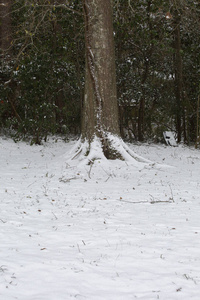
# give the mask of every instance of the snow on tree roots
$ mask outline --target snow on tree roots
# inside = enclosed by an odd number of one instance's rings
[[[127,146],[120,137],[110,134],[106,134],[106,140],[102,141],[99,137],[95,136],[91,142],[87,140],[83,141],[81,137],[70,152],[68,162],[77,160],[81,165],[88,165],[93,164],[97,161],[98,162],[108,162],[108,160],[115,160],[117,159],[123,161],[128,162],[138,167],[142,163],[152,164],[152,162],[138,155]]]

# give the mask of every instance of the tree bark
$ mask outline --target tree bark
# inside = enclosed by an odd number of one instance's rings
[[[180,26],[180,14],[176,8],[174,11],[174,25],[173,23],[174,29],[174,51],[175,49],[174,57],[174,61],[175,81],[175,88],[176,108],[176,123],[177,137],[177,141],[180,142],[181,141],[182,133],[182,118],[183,92],[183,81],[182,66],[181,47]]]
[[[145,89],[145,84],[148,78],[149,74],[150,60],[153,53],[154,47],[152,41],[154,39],[153,32],[153,27],[151,19],[151,10],[152,0],[148,0],[146,4],[147,5],[146,10],[147,21],[149,34],[150,40],[148,49],[146,49],[146,51],[142,53],[144,61],[143,66],[144,69],[142,73],[141,80],[141,97],[139,102],[138,119],[138,138],[139,142],[144,140],[145,110],[145,104],[146,100]]]
[[[116,86],[115,61],[112,14],[112,0],[83,0],[84,13],[85,17],[85,37],[86,59],[86,65],[85,86],[84,99],[82,117],[82,133],[81,138],[72,151],[72,155],[71,160],[77,159],[84,164],[91,165],[100,160],[115,159],[130,161],[136,166],[139,162],[149,163],[150,162],[135,154],[122,140],[120,136],[118,109]]]
[[[90,144],[96,135],[101,141],[105,155],[109,157],[107,139],[107,134],[120,135],[119,127],[118,112],[116,85],[115,62],[112,16],[112,0],[84,0],[83,2],[85,19],[85,38],[86,60],[85,88],[83,109],[82,128],[82,138],[88,140]]]
[[[0,0],[0,47],[2,52],[3,50],[3,55],[5,52],[8,53],[10,52],[11,42],[11,0]]]

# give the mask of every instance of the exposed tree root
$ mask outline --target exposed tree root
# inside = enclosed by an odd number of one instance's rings
[[[73,160],[77,160],[79,163],[87,165],[94,163],[94,161],[101,161],[114,160],[118,159],[122,161],[128,162],[135,165],[139,165],[141,163],[152,164],[152,162],[138,155],[133,151],[124,143],[122,139],[118,137],[111,134],[106,134],[106,139],[102,140],[96,136],[94,137],[92,142],[90,143],[86,140],[82,141],[81,137],[75,146],[71,151],[69,159],[73,161]]]

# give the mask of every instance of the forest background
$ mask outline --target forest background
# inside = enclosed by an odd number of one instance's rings
[[[199,142],[200,39],[200,1],[171,0],[167,1],[153,0],[114,0],[113,14],[119,114],[120,130],[123,139],[140,141],[149,140],[158,142],[163,140],[163,131],[169,130],[176,132],[178,142],[182,142],[189,144]],[[32,143],[40,144],[42,140],[46,140],[49,134],[81,134],[81,118],[84,93],[85,59],[84,32],[84,20],[81,0],[67,1],[42,0],[38,1],[24,0],[15,1],[7,0],[0,0],[0,53],[1,57],[0,74],[0,128],[2,133],[10,134],[16,139],[30,139]]]

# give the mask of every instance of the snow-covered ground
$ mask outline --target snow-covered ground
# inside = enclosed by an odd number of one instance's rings
[[[200,151],[182,146],[173,148],[162,145],[129,145],[136,153],[156,163],[155,165],[141,163],[137,164],[115,161],[106,163],[98,162],[91,166],[77,165],[77,160],[69,165],[68,154],[75,142],[51,141],[42,146],[31,146],[22,142],[17,143],[1,137],[0,144],[0,300],[63,300],[74,299],[107,300],[152,299],[172,300],[176,299],[187,300],[200,300]]]

